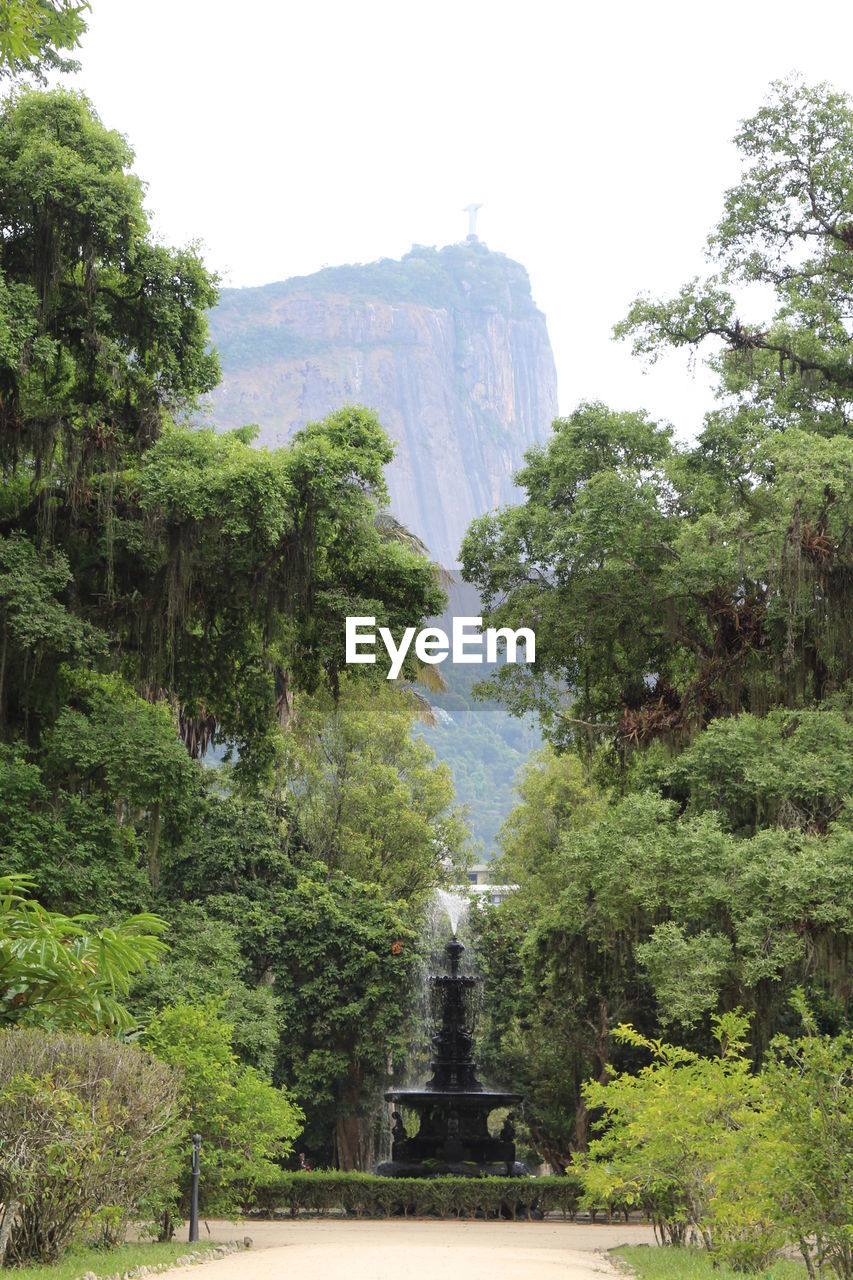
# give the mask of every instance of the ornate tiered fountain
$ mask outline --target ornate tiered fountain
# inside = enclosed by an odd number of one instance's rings
[[[422,1088],[389,1090],[384,1096],[388,1101],[416,1113],[420,1123],[411,1137],[407,1134],[399,1111],[394,1112],[391,1159],[376,1166],[378,1175],[408,1177],[432,1177],[450,1174],[475,1177],[525,1175],[525,1167],[516,1162],[512,1118],[508,1116],[498,1137],[489,1134],[488,1114],[499,1108],[511,1107],[521,1101],[520,1094],[487,1090],[476,1076],[476,1063],[472,1057],[474,1018],[474,990],[478,979],[459,972],[465,945],[454,936],[444,946],[448,972],[429,977],[438,1009],[437,1030],[433,1037],[432,1077]]]

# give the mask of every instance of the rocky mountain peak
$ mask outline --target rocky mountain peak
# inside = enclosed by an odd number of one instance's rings
[[[522,266],[473,238],[438,250],[417,245],[401,259],[338,267],[260,287],[225,290],[210,323],[225,375],[213,398],[213,420],[222,428],[258,423],[261,444],[283,444],[299,427],[350,401],[374,408],[398,448],[387,474],[394,512],[446,566],[456,563],[460,541],[473,518],[515,496],[511,478],[529,445],[544,438],[557,411],[555,366],[544,317],[533,302],[528,275]]]

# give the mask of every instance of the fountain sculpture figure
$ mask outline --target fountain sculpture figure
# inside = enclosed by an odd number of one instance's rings
[[[474,1012],[473,993],[478,979],[459,972],[465,945],[454,936],[444,947],[449,972],[429,977],[440,1012],[433,1040],[432,1078],[420,1089],[395,1089],[384,1093],[387,1101],[416,1112],[419,1118],[418,1132],[408,1137],[399,1112],[394,1112],[391,1159],[378,1164],[376,1172],[385,1176],[432,1177],[450,1174],[476,1177],[525,1175],[525,1167],[515,1161],[514,1125],[508,1117],[498,1138],[489,1134],[488,1115],[495,1109],[514,1106],[522,1100],[519,1094],[485,1089],[476,1074],[476,1062],[472,1059]]]

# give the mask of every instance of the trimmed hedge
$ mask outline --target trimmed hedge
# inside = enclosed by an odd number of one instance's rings
[[[489,1177],[392,1178],[349,1172],[282,1172],[276,1178],[255,1185],[244,1197],[244,1211],[272,1216],[275,1211],[289,1211],[293,1217],[301,1213],[322,1215],[331,1211],[343,1211],[358,1217],[433,1216],[452,1218],[479,1216],[494,1217],[503,1216],[517,1220],[561,1211],[564,1219],[574,1219],[583,1190],[581,1180],[571,1175],[562,1177],[514,1178]]]

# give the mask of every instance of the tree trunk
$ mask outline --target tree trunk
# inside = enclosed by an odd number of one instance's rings
[[[339,1115],[336,1124],[336,1143],[338,1168],[345,1171],[352,1171],[358,1169],[359,1135],[358,1113],[352,1112],[346,1115]]]
[[[2,653],[0,656],[0,731],[1,733],[5,722],[5,673],[6,667],[8,635],[7,630],[7,624],[4,619],[3,632]],[[2,1253],[0,1253],[0,1265],[2,1265]]]
[[[607,1001],[605,997],[599,997],[599,1024],[594,1030],[594,1053],[599,1069],[597,1077],[598,1084],[605,1084],[609,1077],[610,1032],[609,1034],[610,1019]],[[584,1100],[581,1095],[576,1112],[573,1152],[583,1152],[587,1150],[589,1133],[589,1113]]]
[[[155,802],[151,809],[149,843],[149,878],[152,890],[156,891],[159,885],[160,871],[159,846],[160,840],[161,811],[159,802]]]
[[[13,1224],[19,1208],[19,1202],[12,1200],[0,1207],[0,1266],[2,1266]]]
[[[588,1146],[589,1124],[589,1113],[583,1098],[581,1096],[576,1110],[574,1132],[572,1143],[573,1152],[585,1152]]]
[[[359,1103],[361,1094],[362,1074],[356,1062],[350,1062],[347,1082],[342,1091],[335,1134],[338,1168],[347,1171],[357,1170],[360,1166],[359,1157],[359,1138],[360,1134],[359,1115]]]

